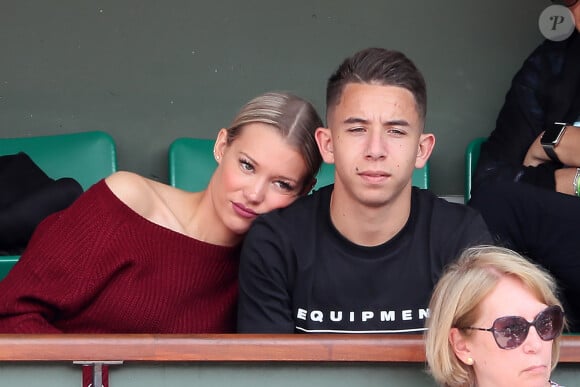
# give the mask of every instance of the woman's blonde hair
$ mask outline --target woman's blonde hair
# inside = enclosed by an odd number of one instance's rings
[[[530,290],[539,301],[549,306],[557,305],[562,306],[556,295],[556,285],[554,279],[546,271],[512,250],[494,246],[477,246],[465,250],[458,260],[447,268],[435,287],[429,307],[430,316],[427,322],[427,331],[425,337],[426,355],[431,374],[440,385],[454,387],[475,386],[475,376],[472,367],[465,364],[457,358],[449,341],[449,334],[452,328],[472,326],[480,316],[478,306],[495,287],[502,277],[510,276],[519,280]],[[554,340],[552,350],[552,370],[556,365],[559,357],[560,337]],[[472,331],[462,331],[462,334],[469,335]]]
[[[244,126],[251,123],[261,123],[268,124],[278,129],[279,133],[289,145],[293,147],[302,155],[307,167],[307,174],[304,182],[308,183],[314,179],[322,163],[322,159],[314,135],[317,128],[323,126],[322,120],[312,104],[304,99],[292,94],[283,92],[269,92],[257,96],[242,107],[227,130],[227,145],[231,144],[240,134]]]

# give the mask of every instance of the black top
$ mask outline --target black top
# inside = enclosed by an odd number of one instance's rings
[[[413,187],[410,218],[398,235],[378,246],[368,247],[356,245],[345,238],[335,229],[330,218],[330,199],[333,186],[327,186],[283,209],[273,211],[256,220],[245,239],[241,255],[238,330],[242,332],[282,333],[303,332],[353,332],[394,333],[422,331],[428,314],[427,308],[432,289],[446,264],[458,256],[465,247],[479,243],[491,243],[491,238],[481,216],[473,209],[438,198],[430,192]]]

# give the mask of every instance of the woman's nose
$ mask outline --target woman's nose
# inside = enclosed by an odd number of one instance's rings
[[[249,202],[256,203],[260,203],[264,201],[266,189],[267,187],[267,183],[258,179],[256,179],[244,190],[244,194],[246,198]]]

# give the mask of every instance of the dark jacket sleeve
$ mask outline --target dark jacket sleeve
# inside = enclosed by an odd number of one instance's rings
[[[560,47],[557,42],[546,41],[535,50],[527,59],[512,81],[512,85],[506,96],[504,104],[498,116],[495,129],[482,145],[479,159],[473,182],[473,189],[477,190],[480,185],[496,181],[519,181],[554,189],[554,172],[560,165],[553,163],[544,163],[537,167],[524,167],[522,164],[529,147],[543,130],[546,123],[546,114],[550,103],[549,99],[550,80],[561,65],[562,60],[559,56]]]
[[[295,326],[292,314],[291,283],[291,276],[289,272],[292,266],[291,262],[292,250],[284,240],[282,230],[261,218],[255,221],[245,239],[241,253],[239,280],[238,333],[294,333]]]

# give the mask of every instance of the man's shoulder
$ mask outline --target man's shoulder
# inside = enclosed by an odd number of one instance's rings
[[[325,194],[325,190],[314,192],[297,200],[288,207],[274,210],[259,216],[253,223],[248,233],[245,238],[245,244],[251,243],[262,243],[266,240],[272,241],[276,240],[276,244],[289,246],[299,244],[308,244],[308,241],[316,240],[321,233],[325,232],[328,216],[329,209],[330,193]]]
[[[540,86],[543,80],[550,79],[561,72],[569,46],[577,37],[577,31],[570,38],[560,41],[545,40],[533,50],[525,60],[520,68],[514,77],[514,82],[524,84],[536,88]]]
[[[415,189],[414,193],[416,200],[414,201],[417,205],[419,216],[428,214],[432,217],[441,217],[447,219],[447,221],[452,221],[453,219],[460,220],[467,218],[475,218],[479,216],[478,211],[464,204],[449,201],[436,195],[430,191],[425,189]]]
[[[557,41],[555,40],[546,39],[537,46],[531,53],[528,58],[541,57],[548,57],[555,54],[565,53],[570,45],[574,44],[575,41],[580,38],[579,34],[575,29],[572,34],[566,39]]]
[[[415,187],[413,189],[413,194],[420,204],[436,209],[444,211],[459,211],[459,212],[470,209],[468,207],[461,203],[450,201],[442,197],[440,197],[428,189],[423,189]]]
[[[312,192],[312,193],[298,199],[287,207],[274,210],[261,216],[261,220],[268,222],[276,222],[280,221],[291,226],[296,222],[300,223],[309,220],[318,218],[321,211],[328,211],[330,203],[330,195],[332,191],[332,186],[328,186]]]
[[[429,237],[435,240],[445,241],[445,244],[448,248],[451,240],[456,240],[462,248],[468,245],[484,243],[491,243],[492,239],[483,218],[477,210],[464,204],[451,202],[443,198],[438,197],[432,193],[422,190],[417,193],[415,203],[417,203],[416,207],[412,210],[414,214],[415,226],[429,234]]]

